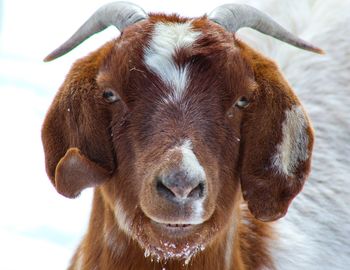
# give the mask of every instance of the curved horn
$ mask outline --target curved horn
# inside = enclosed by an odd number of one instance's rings
[[[267,15],[260,11],[252,7],[247,5],[233,4],[225,4],[216,8],[209,14],[208,18],[224,27],[227,30],[231,32],[235,32],[244,27],[249,27],[287,43],[299,48],[317,53],[322,54],[324,53],[322,49],[316,47],[301,39],[289,32]]]
[[[68,40],[55,50],[47,56],[44,60],[45,62],[53,60],[65,54],[73,49],[85,40],[91,36],[103,30],[109,26],[113,25],[121,31],[128,26],[133,24],[139,21],[147,18],[148,16],[144,10],[138,6],[132,3],[126,2],[114,2],[105,5],[99,8]]]

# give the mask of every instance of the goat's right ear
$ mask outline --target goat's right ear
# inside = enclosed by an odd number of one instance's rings
[[[106,170],[94,162],[85,157],[77,148],[70,148],[64,156],[58,163],[55,171],[55,175],[53,179],[56,190],[61,194],[66,197],[70,198],[74,198],[78,196],[82,190],[88,187],[92,187],[97,186],[103,183],[109,179],[110,175],[107,170]]]
[[[115,154],[111,134],[111,128],[112,114],[115,121],[119,114],[119,106],[112,106],[103,100],[103,93],[97,84],[96,78],[104,58],[114,43],[107,43],[104,47],[76,62],[71,69],[51,105],[45,118],[42,130],[42,139],[45,155],[46,171],[52,183],[60,194],[72,198],[77,196],[82,189],[100,184],[110,178],[116,167]]]

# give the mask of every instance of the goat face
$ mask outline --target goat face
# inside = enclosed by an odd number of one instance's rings
[[[84,187],[96,186],[121,230],[139,243],[142,248],[159,258],[187,258],[213,241],[238,218],[239,204],[242,194],[255,218],[266,221],[280,218],[286,213],[289,203],[301,189],[309,169],[313,138],[310,124],[298,100],[273,63],[235,39],[233,35],[206,18],[191,20],[155,15],[147,20],[128,27],[117,40],[109,43],[96,52],[77,62],[72,69],[50,109],[43,127],[43,139],[46,157],[47,171],[57,190],[66,197],[76,197]]]
[[[122,112],[112,115],[111,133],[118,163],[118,169],[112,181],[102,187],[113,203],[127,228],[132,228],[131,233],[146,248],[164,257],[168,254],[187,255],[201,247],[219,230],[228,223],[227,213],[233,213],[234,203],[239,194],[238,157],[242,109],[235,105],[243,96],[249,100],[256,86],[251,69],[233,45],[234,41],[231,35],[219,27],[207,21],[205,25],[196,28],[196,21],[192,26],[187,22],[182,22],[174,18],[170,24],[155,23],[150,32],[136,34],[135,29],[131,28],[124,32],[119,42],[120,46],[113,48],[101,67],[97,79],[100,90],[114,92],[121,99],[110,106],[121,107]],[[120,61],[124,57],[128,67],[123,69],[124,74],[116,75],[120,73]],[[213,31],[201,35],[210,26]],[[234,61],[233,65],[227,64],[227,59]],[[138,40],[146,41],[147,45],[141,44]],[[163,52],[158,50],[159,46],[164,46]],[[189,248],[187,243],[197,243]]]

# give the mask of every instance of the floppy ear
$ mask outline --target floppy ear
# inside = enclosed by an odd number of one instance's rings
[[[79,149],[75,148],[70,148],[65,155],[59,162],[56,167],[54,181],[55,186],[58,192],[66,197],[73,198],[78,196],[82,190],[88,187],[93,187],[98,185],[106,181],[110,178],[108,171],[103,168],[96,163],[88,159],[80,153]]]
[[[275,220],[285,215],[292,199],[300,192],[309,173],[313,143],[313,131],[308,118],[300,102],[273,62],[253,51],[247,47],[242,45],[242,53],[253,68],[255,79],[259,86],[256,92],[252,102],[243,115],[242,134],[241,184],[243,195],[252,214],[258,219],[265,221]]]
[[[59,193],[68,197],[76,197],[84,188],[100,184],[108,179],[107,175],[111,175],[115,168],[114,154],[110,130],[111,114],[108,104],[103,104],[101,91],[98,87],[95,79],[104,56],[111,49],[112,43],[107,43],[104,47],[75,63],[67,76],[65,81],[58,92],[46,116],[42,130],[42,139],[45,155],[46,170],[49,177]]]

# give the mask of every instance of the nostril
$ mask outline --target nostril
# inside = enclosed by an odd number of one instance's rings
[[[192,190],[188,195],[187,197],[193,199],[198,199],[203,197],[204,193],[204,185],[203,183],[199,183],[196,187],[192,189]]]
[[[176,200],[176,201],[180,200],[189,199],[196,200],[202,198],[204,195],[205,187],[204,182],[200,181],[197,179],[178,178],[174,177],[163,177],[159,176],[155,178],[156,182],[156,189],[158,194],[163,197],[169,200]]]
[[[160,178],[159,177],[156,181],[156,188],[159,193],[163,196],[169,198],[176,197],[176,193],[175,195],[169,188],[165,186]]]

